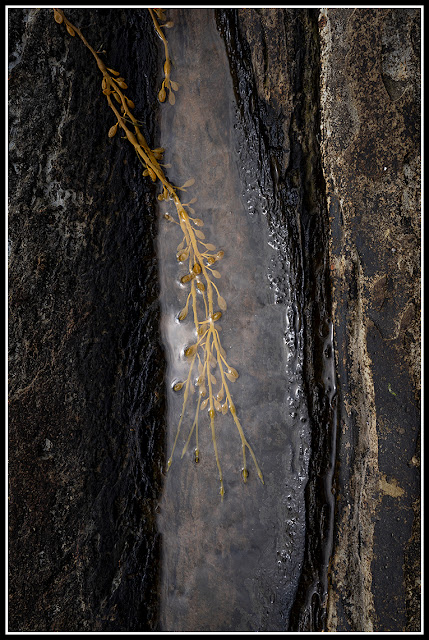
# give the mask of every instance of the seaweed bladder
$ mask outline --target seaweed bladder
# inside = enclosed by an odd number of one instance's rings
[[[182,458],[187,450],[194,434],[196,443],[194,453],[196,462],[200,461],[199,436],[199,423],[202,412],[208,411],[212,440],[220,481],[220,496],[224,496],[224,485],[216,438],[215,420],[216,414],[224,416],[230,413],[238,431],[242,453],[242,477],[245,483],[248,477],[247,452],[251,456],[259,478],[263,484],[263,476],[252,448],[246,438],[232,398],[230,387],[239,377],[238,371],[228,363],[220,340],[221,320],[227,308],[226,302],[214,281],[222,278],[216,264],[224,257],[224,251],[207,241],[202,228],[204,224],[203,220],[195,216],[195,210],[191,205],[196,203],[196,197],[183,204],[181,195],[195,183],[192,178],[179,187],[172,184],[167,178],[164,170],[168,166],[161,163],[164,151],[162,147],[151,149],[141,130],[139,122],[133,113],[134,103],[125,93],[128,88],[125,80],[118,71],[108,67],[86,40],[80,30],[68,20],[61,9],[53,8],[56,23],[64,24],[69,35],[73,37],[77,35],[92,54],[102,75],[101,89],[117,121],[109,128],[108,137],[114,137],[120,129],[133,147],[143,167],[142,175],[160,184],[161,190],[157,200],[173,203],[175,214],[165,213],[164,218],[180,227],[182,239],[176,250],[177,261],[183,273],[180,278],[181,284],[189,288],[186,303],[176,318],[183,323],[190,315],[195,328],[195,342],[184,349],[184,355],[189,362],[189,370],[186,380],[176,382],[173,387],[174,392],[183,393],[183,404],[173,445],[167,464],[167,470],[171,465],[191,396],[197,398],[193,422],[182,450]],[[171,106],[175,102],[173,93],[179,86],[170,79],[171,65],[167,41],[162,29],[173,26],[171,22],[161,24],[160,20],[165,19],[163,9],[149,9],[156,30],[164,44],[166,60],[164,64],[164,79],[158,95],[160,101],[164,102],[168,91]]]

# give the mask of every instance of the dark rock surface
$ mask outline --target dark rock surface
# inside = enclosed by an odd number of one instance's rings
[[[119,138],[109,140],[106,134],[114,122],[101,91],[101,76],[89,51],[54,21],[51,9],[10,9],[10,36],[9,121],[10,128],[9,217],[10,256],[9,261],[9,623],[11,631],[77,631],[153,629],[157,618],[156,572],[159,542],[154,523],[161,469],[156,463],[163,455],[164,423],[163,353],[159,335],[157,263],[154,244],[157,230],[153,195],[142,181],[140,165]],[[140,93],[133,96],[138,109],[149,115],[156,109],[156,69],[151,21],[144,10],[74,10],[67,12],[70,19],[83,28],[88,38],[108,52],[108,59]],[[146,125],[150,135],[154,135],[153,119],[148,117]]]
[[[420,629],[420,163],[420,9],[406,9],[218,9],[218,25],[225,43],[244,128],[262,162],[261,189],[270,201],[270,222],[288,241],[295,287],[293,326],[305,352],[304,375],[313,436],[305,507],[307,534],[303,571],[288,627],[294,631],[415,631]],[[54,21],[51,9],[9,9],[9,604],[9,631],[159,631],[159,580],[161,548],[155,520],[162,487],[165,429],[165,360],[160,336],[156,198],[128,144],[106,137],[113,119],[101,93],[101,76],[89,51]],[[156,97],[163,50],[146,9],[68,9],[67,14],[136,91],[132,96],[148,140],[157,142]]]

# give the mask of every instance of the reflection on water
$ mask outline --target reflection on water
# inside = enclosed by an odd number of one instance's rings
[[[252,199],[252,211],[243,195],[247,188],[239,178],[234,96],[226,54],[211,9],[178,9],[167,12],[175,27],[167,31],[176,82],[180,85],[174,106],[166,104],[161,107],[161,144],[166,149],[164,160],[172,165],[167,174],[172,183],[180,185],[193,176],[195,183],[189,190],[189,198],[198,197],[194,215],[203,219],[206,238],[226,253],[218,268],[222,276],[216,283],[228,307],[221,320],[221,338],[228,362],[237,369],[241,377],[229,386],[246,436],[253,449],[263,473],[265,484],[260,483],[252,462],[248,459],[249,477],[245,485],[242,479],[241,441],[231,415],[215,415],[216,434],[225,487],[225,500],[220,500],[218,476],[208,416],[201,417],[199,433],[200,463],[195,463],[192,442],[182,460],[181,451],[193,422],[192,413],[184,419],[182,434],[167,474],[159,522],[162,541],[161,631],[279,631],[287,629],[288,615],[297,587],[303,555],[305,527],[304,489],[307,477],[308,423],[302,387],[296,369],[300,358],[289,347],[294,328],[287,325],[290,301],[277,299],[269,275],[279,258],[267,226],[262,195],[259,212]],[[183,237],[177,224],[162,223],[159,241],[163,333],[168,355],[169,413],[168,456],[175,437],[184,397],[172,390],[174,383],[187,377],[188,363],[182,352],[196,338],[192,317],[179,324],[176,316],[186,303],[188,290],[181,285],[175,249]],[[169,203],[160,203],[160,216],[169,210]]]

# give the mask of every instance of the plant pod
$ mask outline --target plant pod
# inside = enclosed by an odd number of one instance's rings
[[[54,10],[54,18],[57,23],[60,24],[63,22],[63,17],[59,12]]]
[[[187,348],[184,352],[184,354],[186,357],[190,357],[194,355],[195,354],[197,349],[197,345],[191,345],[191,346]]]
[[[75,36],[75,32],[71,26],[67,24],[66,23],[66,28],[69,34],[69,35],[74,37]]]
[[[175,97],[173,92],[171,90],[169,93],[169,103],[172,105],[176,104],[175,103]]]
[[[117,84],[123,89],[127,89],[128,87],[128,85],[124,82],[126,81],[120,80],[122,81],[118,80],[117,79]]]
[[[188,309],[185,307],[186,308],[182,309],[178,316],[178,320],[181,321],[182,321],[185,319],[186,319],[188,313]]]
[[[224,396],[224,389],[222,386],[222,389],[217,393],[216,398],[218,401],[222,401]]]
[[[192,179],[187,180],[183,186],[182,184],[182,188],[186,188],[191,186],[195,183],[195,179],[194,178],[190,178]]]
[[[120,74],[121,73],[112,69],[108,68],[106,69],[111,73],[116,76],[119,76]]]
[[[166,97],[166,92],[164,88],[165,87],[162,87],[158,94],[158,98],[161,103],[162,103],[165,101]]]
[[[110,138],[114,137],[116,135],[118,128],[118,123],[117,123],[114,125],[109,129],[108,136]]]
[[[225,299],[221,296],[219,294],[218,299],[218,304],[221,310],[225,311],[227,307]]]

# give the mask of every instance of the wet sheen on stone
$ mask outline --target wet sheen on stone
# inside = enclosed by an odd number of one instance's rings
[[[208,418],[203,415],[200,420],[200,462],[195,465],[192,441],[182,460],[180,455],[193,420],[193,412],[188,412],[171,466],[167,474],[159,521],[162,543],[161,629],[168,631],[280,631],[286,629],[301,570],[305,535],[304,487],[306,483],[309,445],[307,410],[299,375],[300,355],[293,346],[296,328],[287,325],[289,298],[281,295],[273,282],[291,278],[281,250],[270,232],[266,217],[266,198],[253,178],[255,166],[247,171],[239,150],[247,142],[241,135],[228,61],[212,10],[169,11],[175,27],[167,32],[170,50],[174,64],[172,78],[180,84],[174,108],[167,104],[161,109],[160,143],[166,149],[165,160],[173,166],[167,173],[178,186],[193,176],[196,182],[183,198],[184,203],[196,196],[195,215],[203,220],[207,240],[226,253],[218,267],[222,277],[216,283],[229,306],[222,317],[220,337],[229,363],[237,369],[241,377],[229,387],[246,436],[250,441],[265,479],[261,485],[249,455],[247,484],[243,484],[240,437],[230,415],[215,415],[217,441],[225,486],[225,499],[221,500]],[[168,445],[170,454],[182,406],[182,395],[171,390],[176,381],[186,379],[188,367],[182,352],[195,332],[190,318],[179,324],[176,316],[185,303],[189,290],[179,283],[180,270],[175,249],[183,237],[178,226],[166,222],[160,229],[159,242],[163,315],[162,325],[168,358]],[[160,215],[170,210],[167,202],[161,204]]]

